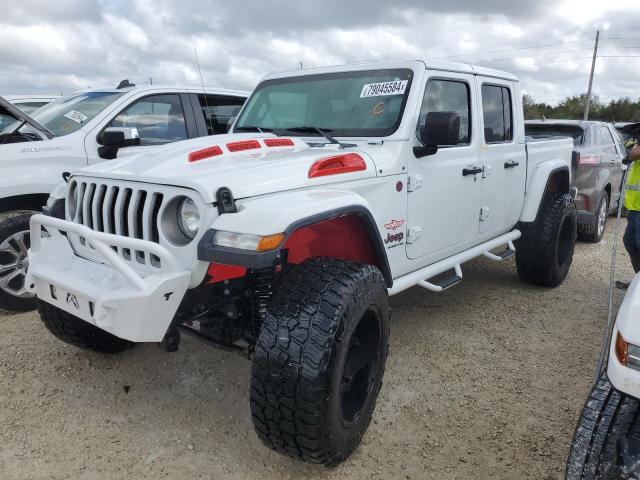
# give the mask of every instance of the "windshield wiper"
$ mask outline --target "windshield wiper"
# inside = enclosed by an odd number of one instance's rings
[[[265,133],[265,132],[269,133],[274,132],[272,128],[253,126],[238,126],[233,129],[236,131],[256,131],[260,133]]]
[[[287,131],[303,133],[317,133],[326,139],[327,139],[330,144],[340,145],[340,148],[349,148],[356,147],[356,144],[351,144],[343,143],[339,141],[334,137],[329,134],[329,132],[332,132],[332,129],[304,126],[299,127],[290,127],[283,130]]]

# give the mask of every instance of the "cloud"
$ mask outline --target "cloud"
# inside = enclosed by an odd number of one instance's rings
[[[0,25],[0,56],[4,72],[0,79],[0,93],[49,93],[68,92],[90,86],[115,86],[123,77],[144,84],[152,77],[155,83],[199,85],[200,80],[193,52],[196,48],[206,85],[250,90],[264,73],[296,69],[301,61],[305,68],[350,62],[416,58],[440,58],[484,65],[510,71],[520,76],[524,90],[544,101],[555,102],[566,94],[576,94],[586,90],[595,29],[603,28],[601,51],[594,89],[603,97],[615,96],[616,92],[630,92],[639,97],[640,58],[604,58],[622,55],[640,55],[640,40],[622,40],[618,37],[640,37],[637,26],[640,4],[626,0],[600,2],[569,0],[536,2],[449,0],[397,0],[393,2],[350,1],[296,2],[281,0],[210,0],[59,0],[55,2],[24,0],[4,5]]]

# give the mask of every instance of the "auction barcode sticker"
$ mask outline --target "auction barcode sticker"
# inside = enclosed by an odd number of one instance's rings
[[[363,86],[361,93],[360,98],[394,95],[402,95],[405,91],[409,80],[404,80],[402,81],[395,81],[367,84]]]
[[[82,123],[88,119],[89,118],[82,113],[74,110],[72,110],[67,113],[63,116],[77,123]]]

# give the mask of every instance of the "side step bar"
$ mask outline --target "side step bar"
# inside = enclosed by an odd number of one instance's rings
[[[438,281],[428,282],[430,281],[424,280],[418,282],[418,285],[431,291],[437,292],[441,292],[456,285],[462,281],[462,274],[461,267],[459,264],[454,266],[454,271],[453,275],[449,276]]]
[[[484,256],[496,261],[501,261],[512,256],[516,252],[512,242],[521,237],[520,230],[514,230],[489,241],[476,246],[450,257],[395,279],[393,285],[388,291],[389,295],[394,295],[416,285],[435,292],[440,292],[460,282],[462,278],[461,264],[479,256]],[[433,278],[452,269],[456,271],[454,275],[438,282],[428,282]],[[498,254],[491,253],[490,251],[504,245],[508,245],[506,249]]]
[[[502,261],[515,255],[515,248],[512,241],[507,242],[507,248],[504,250],[495,254],[487,250],[483,254],[485,257],[495,261]]]

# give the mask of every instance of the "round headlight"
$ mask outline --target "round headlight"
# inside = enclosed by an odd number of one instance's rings
[[[179,203],[177,211],[177,218],[179,227],[181,231],[187,238],[192,239],[195,237],[198,232],[200,220],[199,210],[191,198],[184,198]]]

